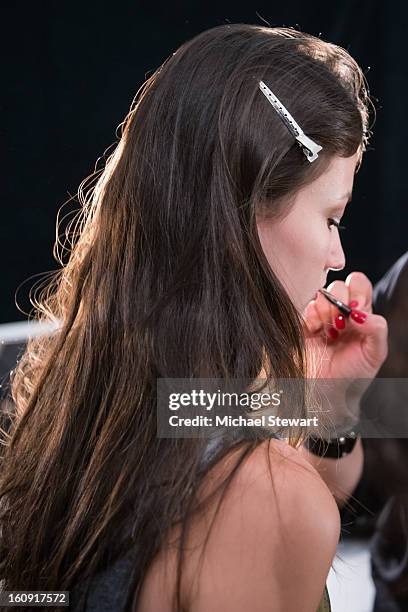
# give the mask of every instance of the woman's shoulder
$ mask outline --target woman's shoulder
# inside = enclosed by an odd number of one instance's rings
[[[257,446],[239,470],[214,521],[203,562],[202,571],[195,594],[191,596],[189,610],[197,611],[212,609],[235,610],[265,610],[265,603],[271,601],[271,609],[278,610],[298,609],[314,611],[318,608],[339,537],[340,517],[334,498],[316,470],[293,448],[284,442],[272,439]]]
[[[252,450],[241,464],[226,495],[226,502],[232,503],[236,495],[244,505],[254,506],[254,512],[258,506],[257,500],[264,498],[271,511],[285,511],[285,517],[289,520],[293,517],[299,518],[299,507],[296,502],[301,503],[303,510],[303,517],[309,509],[313,515],[324,507],[329,529],[338,530],[340,525],[339,511],[333,496],[315,468],[300,454],[298,450],[282,440],[272,438],[262,442]],[[211,480],[217,483],[228,475],[241,451],[240,448],[234,448],[215,466],[209,476]]]
[[[337,542],[340,529],[340,517],[337,505],[332,494],[315,468],[294,448],[283,440],[271,439],[258,445],[243,464],[232,484],[231,491],[227,493],[225,503],[235,507],[238,499],[245,510],[258,515],[259,524],[265,528],[273,520],[280,521],[274,525],[279,526],[282,534],[287,526],[299,540],[308,535],[303,533],[303,527],[308,525],[310,534],[316,532],[322,536],[322,540]],[[235,510],[230,507],[231,516],[235,516]],[[268,513],[263,512],[268,507]]]
[[[204,513],[193,520],[188,542],[182,585],[183,601],[187,610],[194,612],[209,610],[264,610],[268,601],[274,610],[300,609],[313,612],[317,609],[323,592],[327,575],[336,549],[340,526],[339,513],[333,497],[315,469],[285,442],[273,439],[259,444],[243,461],[226,491],[217,513],[217,498]],[[212,468],[204,485],[210,492],[213,483],[217,483],[229,474],[241,451],[235,447]],[[156,582],[153,591],[157,591],[164,566],[159,561],[153,574]],[[167,567],[175,568],[174,559],[167,558]]]

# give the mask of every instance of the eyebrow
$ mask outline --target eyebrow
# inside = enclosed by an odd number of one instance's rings
[[[335,198],[333,200],[340,201],[347,199],[348,202],[351,202],[352,200],[352,192],[348,192],[343,195],[339,197]]]
[[[352,196],[352,194],[353,193],[349,192],[338,198],[333,198],[332,203],[328,208],[329,215],[330,214],[344,214],[347,204],[351,202]],[[344,205],[342,203],[346,198],[347,200],[346,205],[342,206]]]
[[[348,192],[342,196],[333,198],[327,209],[329,214],[343,214],[348,203],[350,203],[352,198],[352,192]],[[347,201],[345,205],[342,204],[342,202],[347,199]]]

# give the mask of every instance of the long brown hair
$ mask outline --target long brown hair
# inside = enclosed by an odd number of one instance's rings
[[[367,92],[362,71],[344,49],[291,29],[235,24],[208,29],[177,49],[139,89],[121,131],[121,139],[95,184],[80,190],[82,207],[74,224],[75,234],[68,258],[43,293],[37,307],[38,318],[62,322],[57,333],[31,341],[13,376],[12,396],[17,410],[3,450],[0,475],[1,524],[0,571],[4,590],[68,590],[127,551],[135,548],[134,575],[129,601],[136,603],[141,581],[170,528],[180,521],[185,535],[196,508],[195,492],[206,471],[201,468],[203,445],[199,440],[158,438],[156,434],[156,379],[193,377],[255,379],[264,366],[267,379],[305,377],[304,343],[300,317],[263,255],[256,229],[255,214],[281,215],[289,208],[289,196],[323,172],[333,154],[347,157],[365,148],[368,132]],[[311,165],[257,86],[262,79],[289,109],[306,134],[324,147],[319,159]],[[222,486],[226,487],[241,463],[261,440],[234,442],[243,449],[233,470]],[[182,551],[181,544],[176,608],[180,609],[180,582]],[[216,456],[217,461],[231,449],[231,442]]]

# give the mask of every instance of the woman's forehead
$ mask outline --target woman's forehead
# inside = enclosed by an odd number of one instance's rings
[[[303,188],[298,195],[302,198],[309,196],[323,198],[333,204],[339,204],[350,200],[353,186],[356,166],[358,162],[357,154],[348,158],[334,157],[326,170],[317,178],[311,183]]]

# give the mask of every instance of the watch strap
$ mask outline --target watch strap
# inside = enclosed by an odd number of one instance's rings
[[[310,436],[306,439],[304,444],[307,449],[315,455],[328,458],[339,459],[344,457],[351,453],[358,439],[358,432],[357,428],[353,428],[353,429],[338,437],[330,440],[326,440],[318,437]]]

